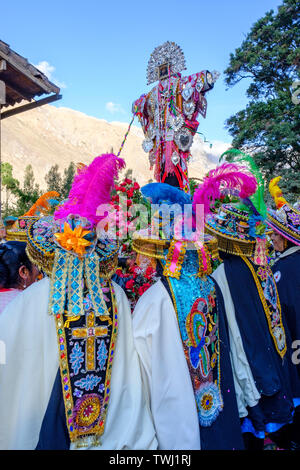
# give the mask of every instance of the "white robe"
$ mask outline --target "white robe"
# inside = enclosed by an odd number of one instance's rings
[[[160,450],[169,450],[200,449],[200,437],[199,422],[193,388],[183,348],[176,313],[168,293],[160,279],[146,291],[137,302],[133,315],[133,331],[135,344],[141,363],[144,382],[150,405],[159,446]]]
[[[239,330],[235,315],[235,310],[224,268],[223,262],[213,273],[212,276],[220,287],[223,296],[229,332],[230,352],[230,356],[233,373],[234,383],[238,407],[240,418],[247,416],[248,412],[246,408],[248,406],[252,407],[256,405],[261,397],[256,387],[255,383],[244,349],[241,334]]]
[[[47,313],[50,280],[46,278],[29,287],[8,305],[0,317],[0,340],[5,346],[5,364],[0,364],[0,449],[8,450],[13,449],[36,449],[42,422],[49,400],[56,375],[59,367],[57,337],[54,317]],[[101,438],[100,450],[145,449],[157,449],[157,442],[150,412],[143,393],[141,373],[138,357],[134,347],[132,331],[132,321],[128,301],[124,292],[117,284],[113,283],[118,308],[119,326],[111,378],[111,392],[104,433]],[[76,445],[71,444],[71,450]]]

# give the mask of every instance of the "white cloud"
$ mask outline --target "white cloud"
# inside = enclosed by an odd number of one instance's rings
[[[50,64],[46,61],[42,61],[35,65],[35,67],[39,70],[44,74],[45,74],[48,79],[54,83],[60,88],[66,88],[66,84],[63,82],[61,82],[58,80],[53,76],[53,72],[55,71],[55,67]]]
[[[118,104],[111,102],[107,102],[105,106],[106,110],[110,112],[111,114],[122,113],[120,114],[125,114],[125,111],[120,104]]]
[[[43,73],[51,80],[52,76],[53,71],[54,73],[55,67],[51,65],[46,61],[42,61],[35,65],[36,69],[37,68]]]

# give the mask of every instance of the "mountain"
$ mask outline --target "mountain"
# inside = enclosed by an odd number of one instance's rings
[[[39,184],[41,189],[46,189],[45,176],[51,166],[57,163],[61,171],[68,166],[71,161],[75,163],[81,162],[87,164],[100,154],[111,152],[118,153],[128,127],[127,123],[109,122],[89,116],[74,110],[62,107],[58,108],[50,105],[47,105],[7,118],[1,122],[2,137],[1,141],[2,153],[2,162],[8,162],[12,164],[14,171],[14,176],[22,182],[25,166],[31,164],[33,168],[36,180]],[[153,179],[153,173],[149,170],[148,157],[142,149],[143,131],[137,126],[132,126],[120,156],[126,160],[126,169],[132,169],[134,178],[142,185]],[[212,148],[202,142],[199,135],[195,135],[192,151],[192,160],[189,166],[189,176],[200,178],[210,169],[216,166],[219,157],[230,145],[220,142],[214,142]]]

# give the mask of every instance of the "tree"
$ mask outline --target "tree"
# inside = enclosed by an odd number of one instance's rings
[[[63,199],[67,198],[70,191],[75,174],[76,170],[75,165],[72,161],[64,171],[64,175],[61,186],[60,195],[62,199]]]
[[[45,180],[47,184],[47,191],[56,191],[61,194],[62,184],[62,178],[60,173],[58,164],[56,164],[52,166],[51,167],[49,171],[45,176]]]
[[[11,196],[15,193],[17,188],[19,188],[20,184],[18,180],[13,177],[13,168],[11,164],[4,161],[1,165],[1,183],[3,188],[5,188],[5,199],[3,216],[4,218],[11,214],[15,210],[11,206]]]
[[[283,0],[282,5],[278,7],[277,15],[272,10],[254,24],[240,47],[236,49],[234,54],[230,54],[230,62],[228,67],[225,71],[225,81],[230,88],[245,79],[250,79],[250,84],[247,90],[247,95],[250,101],[245,109],[230,117],[226,122],[226,126],[233,137],[232,146],[252,154],[267,182],[273,177],[279,175],[283,176],[283,187],[287,190],[292,201],[298,198],[300,194],[300,187],[295,184],[295,180],[300,180],[300,153],[299,130],[300,126],[299,105],[293,98],[295,83],[299,77],[300,51],[299,47],[300,41],[299,19],[300,5],[297,0]]]
[[[36,201],[40,197],[41,193],[39,186],[35,181],[34,173],[31,165],[27,165],[25,169],[24,177],[23,186],[22,188],[18,187],[13,190],[13,192],[17,198],[17,210],[19,216],[27,212],[30,208]]]

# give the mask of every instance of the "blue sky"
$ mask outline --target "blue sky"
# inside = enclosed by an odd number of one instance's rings
[[[12,49],[26,58],[35,65],[41,64],[50,79],[60,86],[63,97],[55,106],[71,108],[92,116],[110,121],[130,122],[132,101],[152,88],[146,84],[146,71],[148,60],[154,48],[166,41],[173,41],[180,45],[185,55],[187,67],[186,75],[206,69],[222,72],[212,91],[207,94],[208,107],[206,120],[200,117],[199,131],[204,133],[208,141],[231,142],[231,137],[224,127],[225,119],[245,107],[247,100],[245,93],[248,84],[242,82],[227,91],[222,73],[228,65],[230,53],[239,47],[254,22],[271,9],[276,10],[282,0],[216,0],[212,1],[194,0],[110,1],[96,0],[53,0],[49,3],[36,0],[14,0],[0,4],[0,17],[6,19],[1,22],[0,39],[9,44]]]

